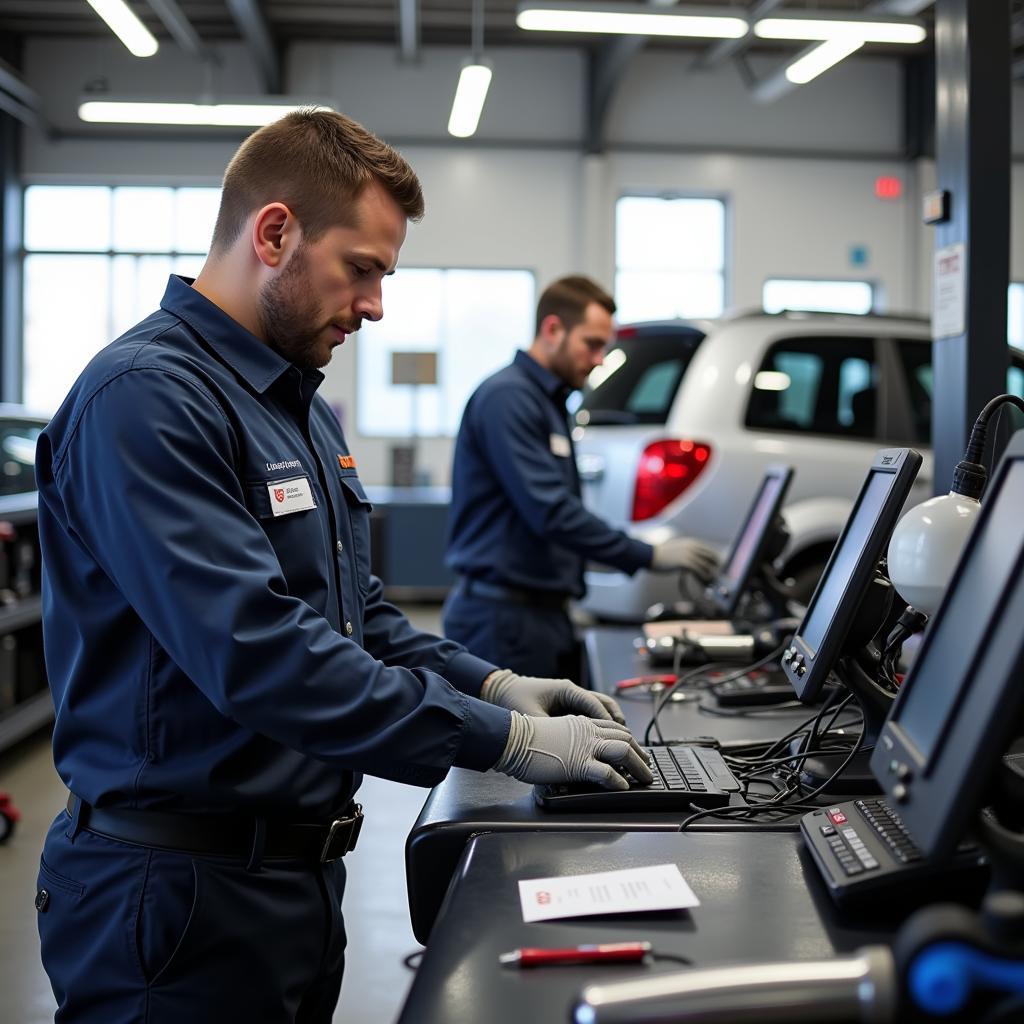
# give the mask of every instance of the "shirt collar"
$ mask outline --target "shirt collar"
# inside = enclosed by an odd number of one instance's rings
[[[563,405],[571,393],[573,389],[554,373],[544,367],[525,351],[519,349],[514,358],[514,365],[518,366],[552,399]]]
[[[212,347],[225,363],[247,382],[258,393],[263,393],[293,365],[241,325],[214,303],[192,287],[193,279],[171,274],[160,307],[188,323]]]

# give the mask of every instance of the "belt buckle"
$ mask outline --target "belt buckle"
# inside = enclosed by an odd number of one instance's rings
[[[329,827],[329,831],[320,854],[320,863],[329,863],[342,857],[355,848],[362,827],[363,817],[361,804],[355,803],[352,816],[334,820]]]

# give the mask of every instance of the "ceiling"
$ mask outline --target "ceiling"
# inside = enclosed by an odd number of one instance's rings
[[[304,39],[389,43],[400,44],[401,7],[417,11],[420,44],[469,44],[473,0],[173,0],[204,43],[241,38],[240,24],[246,17],[262,17],[276,45]],[[110,31],[84,0],[0,0],[0,33],[22,35],[104,37]],[[506,46],[599,46],[607,37],[519,31],[515,24],[517,0],[485,0],[485,44]],[[810,4],[804,0],[787,0],[785,8],[864,10],[880,7],[885,0],[817,0]],[[159,39],[168,39],[168,32],[156,11],[160,0],[129,0],[129,5]],[[744,10],[758,6],[757,0],[746,4],[733,0],[700,0],[699,6]],[[651,45],[692,49],[714,45],[700,40],[654,40]],[[693,6],[692,0],[683,0],[677,7]],[[929,21],[932,15],[927,8],[920,16]],[[1015,7],[1024,6],[1024,0],[1012,0]],[[758,47],[779,44],[753,43]]]

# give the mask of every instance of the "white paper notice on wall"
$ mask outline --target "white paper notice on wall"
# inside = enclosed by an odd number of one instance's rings
[[[682,909],[698,906],[699,901],[674,863],[654,866],[580,875],[524,880],[518,882],[524,922],[592,915]]]
[[[961,336],[965,331],[965,286],[966,256],[964,243],[957,243],[936,250],[934,260],[932,325],[933,339]]]

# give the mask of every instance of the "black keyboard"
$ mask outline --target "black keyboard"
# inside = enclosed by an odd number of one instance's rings
[[[702,808],[715,808],[729,803],[732,794],[739,792],[741,786],[718,751],[708,748],[679,745],[646,748],[655,781],[649,786],[644,786],[629,778],[630,789],[619,791],[578,784],[539,785],[535,787],[535,799],[542,808],[552,812],[575,811],[587,812],[620,811],[686,811],[693,805]]]
[[[896,811],[883,799],[866,797],[810,812],[801,820],[801,831],[833,899],[839,904],[872,894],[892,894],[895,885],[904,893],[918,881],[934,881],[936,876],[963,876],[963,880],[982,879],[987,869],[987,863],[979,848],[971,842],[962,843],[948,864],[936,865],[927,860],[914,842]]]

